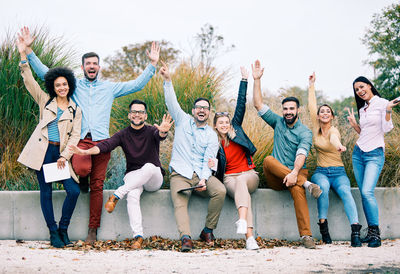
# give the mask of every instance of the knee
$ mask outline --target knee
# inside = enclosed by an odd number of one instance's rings
[[[73,169],[76,174],[81,177],[86,177],[90,174],[91,170],[91,166],[82,162],[82,163],[77,164],[73,165]]]
[[[372,189],[361,189],[360,193],[361,192],[362,199],[373,199],[374,197],[374,190]]]
[[[275,159],[273,156],[270,155],[266,157],[263,162],[263,167],[267,169],[268,169],[268,168]]]
[[[156,167],[154,164],[150,163],[146,163],[142,168],[142,169],[147,171],[153,173],[157,171],[158,171],[159,167]]]

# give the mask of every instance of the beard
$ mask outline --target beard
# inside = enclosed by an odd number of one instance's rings
[[[131,120],[131,124],[135,126],[140,126],[144,124],[146,122],[143,120],[138,123],[135,123],[135,122]]]
[[[84,75],[87,80],[92,81],[96,80],[98,75],[98,71],[95,76],[96,77],[91,77],[93,78],[89,77],[89,76],[86,71],[84,71]]]
[[[284,118],[287,125],[292,125],[296,120],[298,116],[297,114],[295,115],[291,118],[287,118],[285,114],[285,117]]]

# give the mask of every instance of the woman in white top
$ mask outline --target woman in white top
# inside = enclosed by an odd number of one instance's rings
[[[359,125],[356,121],[353,110],[348,110],[349,114],[348,119],[351,125],[356,131],[360,135],[353,150],[352,160],[354,173],[361,195],[364,212],[368,225],[368,235],[360,241],[368,244],[369,247],[379,247],[381,243],[379,228],[379,220],[378,205],[374,195],[374,191],[385,161],[384,152],[385,145],[384,140],[384,134],[390,131],[393,127],[391,116],[392,108],[398,104],[395,100],[389,101],[381,97],[373,85],[367,78],[360,76],[353,81],[353,88],[359,116]]]

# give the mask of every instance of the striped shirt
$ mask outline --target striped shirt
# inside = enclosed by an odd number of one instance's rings
[[[48,125],[48,135],[49,141],[56,142],[60,142],[59,132],[58,127],[58,123],[59,119],[63,113],[64,111],[59,108],[57,108],[57,116],[55,120],[51,121]]]

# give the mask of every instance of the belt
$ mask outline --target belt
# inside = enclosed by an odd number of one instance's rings
[[[60,142],[48,141],[48,143],[56,146],[60,146]]]

